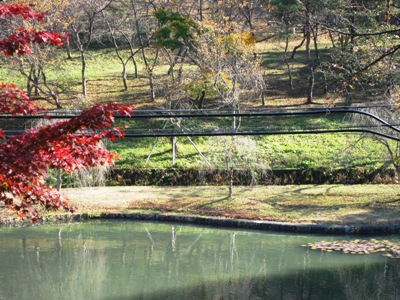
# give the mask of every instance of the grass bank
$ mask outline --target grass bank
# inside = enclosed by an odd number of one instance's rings
[[[65,189],[64,193],[70,197],[72,203],[78,206],[77,212],[96,215],[105,212],[117,212],[166,213],[183,215],[209,216],[255,220],[262,220],[317,224],[347,224],[358,225],[362,224],[375,225],[400,224],[400,197],[398,185],[290,185],[286,186],[263,186],[247,187],[241,186],[235,187],[233,198],[227,198],[227,187],[204,186],[190,187],[137,187],[133,186],[119,187],[105,187],[70,189]]]

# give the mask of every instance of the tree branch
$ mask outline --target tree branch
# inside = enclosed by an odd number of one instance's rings
[[[338,30],[333,29],[326,26],[322,25],[325,29],[331,32],[334,32],[342,35],[357,36],[375,36],[387,34],[398,33],[400,32],[400,28],[391,30],[383,31],[379,32],[367,33],[357,33],[345,32]]]
[[[385,53],[383,54],[379,57],[365,66],[354,74],[353,76],[357,75],[365,71],[372,66],[376,64],[385,58],[385,57],[393,55],[393,54],[399,50],[400,50],[400,44],[398,44],[390,49]]]

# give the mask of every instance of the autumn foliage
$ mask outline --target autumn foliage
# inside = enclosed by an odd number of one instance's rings
[[[22,18],[25,19],[35,19],[39,21],[43,21],[45,14],[44,12],[40,12],[38,13],[29,8],[35,5],[29,5],[29,7],[18,5],[20,4],[12,4],[10,5],[0,5],[0,18],[13,17],[17,16]]]
[[[38,31],[20,28],[16,32],[7,37],[0,39],[0,50],[6,55],[23,55],[31,52],[29,44],[33,43],[38,44],[48,44],[56,46],[62,45],[63,41],[67,36],[62,34],[45,31]],[[44,20],[45,14],[43,13],[37,13],[27,7],[16,4],[13,4],[8,6],[4,5],[0,5],[0,18],[11,17],[17,16],[26,19],[35,19],[40,22]]]
[[[36,206],[41,206],[48,210],[63,209],[71,212],[75,209],[69,205],[68,199],[55,190],[44,183],[49,169],[56,169],[63,170],[68,173],[78,169],[106,164],[113,164],[114,155],[106,150],[98,147],[98,142],[105,138],[112,140],[123,135],[123,128],[113,127],[114,114],[128,115],[132,113],[133,106],[109,103],[103,106],[97,105],[83,111],[79,116],[50,125],[33,128],[20,135],[6,138],[0,128],[0,137],[7,139],[0,144],[0,200],[10,209],[15,211],[19,217],[29,216],[32,222],[40,219]],[[56,46],[62,45],[62,37],[57,33],[42,31],[25,30],[20,28],[17,32],[0,40],[0,49],[6,55],[22,55],[30,52],[30,43],[41,44],[45,43]],[[11,115],[44,113],[42,109],[35,104],[20,90],[13,84],[0,83],[0,113]],[[41,13],[34,12],[31,8],[15,4],[7,6],[0,5],[0,18],[11,17],[18,17],[42,21],[45,15]]]

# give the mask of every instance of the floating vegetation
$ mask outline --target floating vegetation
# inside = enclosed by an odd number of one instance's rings
[[[391,242],[387,240],[379,240],[373,239],[365,240],[358,239],[354,240],[341,240],[328,242],[326,241],[322,241],[313,243],[309,243],[301,246],[307,247],[312,250],[320,250],[328,252],[339,251],[346,254],[363,254],[382,253],[382,255],[392,258],[400,258],[400,245]]]

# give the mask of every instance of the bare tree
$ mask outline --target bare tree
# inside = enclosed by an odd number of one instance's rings
[[[305,90],[306,92],[306,104],[313,104],[314,92],[316,85],[316,73],[320,68],[321,64],[321,60],[319,48],[320,28],[320,24],[325,22],[329,9],[333,4],[325,0],[310,0],[288,1],[274,0],[272,2],[274,9],[271,15],[274,19],[276,25],[274,29],[278,31],[285,31],[286,45],[284,53],[284,60],[287,67],[290,81],[290,87],[292,87],[292,73],[287,55],[289,43],[289,38],[293,41],[297,41],[298,37],[297,32],[299,28],[302,34],[301,39],[293,49],[289,60],[295,61],[299,50],[304,48],[306,65],[305,69],[307,74],[307,81]],[[326,93],[326,81],[323,75],[323,92]],[[292,34],[289,34],[290,28],[292,29]]]
[[[149,82],[150,94],[151,101],[154,102],[156,98],[155,89],[155,84],[154,69],[157,63],[159,55],[159,49],[154,47],[149,49],[150,43],[154,38],[155,26],[156,24],[150,12],[151,8],[149,7],[149,3],[131,0],[130,2],[130,6],[134,19],[134,26],[136,30],[136,34],[146,71]],[[152,58],[150,59],[148,51],[153,54]]]
[[[334,8],[323,23],[324,28],[328,30],[333,45],[332,58],[330,62],[325,62],[325,72],[336,86],[339,93],[345,96],[345,104],[349,106],[353,103],[353,94],[363,95],[365,99],[378,96],[390,102],[398,87],[397,57],[400,47],[398,40],[399,24],[399,8],[394,1],[369,1],[347,0]]]
[[[121,76],[125,92],[128,90],[127,75],[127,66],[129,62],[133,62],[135,69],[135,78],[138,78],[137,64],[134,56],[142,49],[139,47],[135,47],[132,38],[133,34],[131,26],[132,19],[131,19],[129,11],[125,9],[128,4],[123,1],[120,2],[114,1],[114,5],[110,6],[108,10],[103,10],[101,13],[102,19],[105,23],[108,31],[108,37],[114,46],[115,52],[122,66],[122,71]],[[128,51],[123,49],[128,47]]]
[[[223,107],[229,107],[233,109],[240,109],[242,101],[252,99],[256,100],[265,88],[265,83],[258,66],[258,62],[251,59],[253,37],[239,32],[227,34],[219,31],[217,28],[211,28],[208,34],[202,34],[199,38],[198,45],[195,51],[190,52],[190,57],[198,68],[199,72],[207,78],[207,82],[212,88],[212,92],[220,98],[219,105]],[[238,124],[233,127],[237,128]]]
[[[72,33],[71,37],[80,54],[81,62],[81,78],[82,92],[83,96],[87,97],[86,59],[86,54],[94,38],[96,21],[100,14],[111,4],[112,0],[91,0],[87,1],[71,0],[69,5],[68,12],[76,16],[74,21],[69,27]]]
[[[53,72],[60,68],[60,62],[56,57],[56,48],[42,45],[31,45],[32,52],[23,56],[15,56],[4,58],[11,61],[10,66],[18,71],[26,80],[26,92],[33,100],[42,100],[46,101],[56,108],[62,107],[59,97],[60,89],[55,80],[49,80],[47,75],[51,69]],[[24,27],[29,28],[33,27],[37,30],[41,30],[61,32],[65,31],[67,24],[61,17],[63,10],[67,5],[69,1],[53,0],[38,3],[37,8],[38,10],[47,12],[46,17],[43,22],[27,22],[24,20],[14,18],[8,19],[2,19],[0,32],[7,33],[13,28]]]
[[[17,60],[18,72],[27,79],[27,95],[33,99],[43,99],[58,109],[62,108],[57,90],[57,86],[48,82],[45,67],[47,62],[54,52],[50,47],[44,47],[32,46],[32,53],[23,57],[13,57],[13,60]]]
[[[232,197],[234,192],[234,171],[241,172],[247,172],[250,176],[250,185],[256,184],[260,170],[262,170],[268,167],[268,163],[262,159],[255,140],[251,137],[239,136],[223,136],[221,137],[213,137],[209,139],[210,149],[206,155],[214,167],[227,170],[228,176],[228,198]]]

